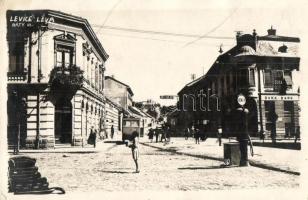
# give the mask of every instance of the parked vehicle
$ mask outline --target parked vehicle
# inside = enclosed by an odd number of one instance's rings
[[[135,131],[137,131],[140,137],[141,125],[141,120],[138,118],[123,118],[122,137],[122,141],[128,140],[132,140],[132,133]]]

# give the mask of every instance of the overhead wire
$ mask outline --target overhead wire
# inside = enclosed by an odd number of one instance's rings
[[[220,23],[209,31],[200,37],[190,42],[189,42],[183,46],[185,47],[194,43],[204,38],[208,37],[208,35],[212,33],[222,26],[238,9],[239,7],[237,6],[225,19],[220,22],[222,23]]]
[[[120,30],[118,31],[130,32],[141,33],[145,34],[162,35],[172,36],[181,37],[187,37],[200,38],[200,37],[212,39],[220,39],[233,40],[234,38],[235,37],[221,36],[208,36],[193,34],[175,33],[169,32],[157,31],[141,29],[129,28],[114,26],[106,26],[94,24],[91,26],[96,27],[100,28],[99,29],[99,30],[103,29]]]
[[[109,35],[113,36],[122,37],[134,38],[139,39],[152,40],[156,41],[167,42],[180,44],[187,43],[184,41],[168,40],[155,38],[147,37],[134,36],[130,35],[115,34],[111,33],[104,33],[104,35]],[[215,46],[219,47],[219,45],[215,44],[203,44],[206,45]],[[226,44],[223,46],[233,46],[231,45],[226,45]]]
[[[119,4],[122,0],[118,0],[109,11],[102,25],[101,26],[101,27],[105,27],[104,26],[108,20],[111,15],[113,11]],[[101,28],[100,27],[96,33],[97,34],[100,32]]]

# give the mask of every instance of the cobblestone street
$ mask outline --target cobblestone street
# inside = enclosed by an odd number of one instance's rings
[[[175,154],[167,151],[141,145],[140,149],[141,155],[140,160],[141,172],[138,174],[134,173],[134,164],[131,155],[130,149],[124,145],[118,145],[114,142],[104,143],[98,143],[95,153],[75,153],[71,152],[63,153],[48,152],[40,153],[27,153],[26,155],[37,159],[37,165],[42,176],[47,177],[51,187],[56,186],[64,188],[69,193],[75,191],[83,192],[96,191],[149,191],[175,191],[173,190],[187,191],[234,189],[246,189],[279,188],[283,187],[292,188],[297,188],[299,184],[299,176],[252,167],[242,168],[218,168],[222,162],[213,160],[198,158],[192,156]],[[88,149],[93,150],[90,146]]]

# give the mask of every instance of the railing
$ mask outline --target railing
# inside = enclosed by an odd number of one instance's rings
[[[27,74],[25,73],[15,73],[9,72],[7,73],[8,81],[18,81],[22,82],[20,81],[25,81],[26,79]]]

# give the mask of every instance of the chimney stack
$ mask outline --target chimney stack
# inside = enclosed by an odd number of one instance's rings
[[[271,29],[266,30],[268,31],[268,35],[275,36],[276,34],[276,29],[273,29],[273,26],[271,26]]]

